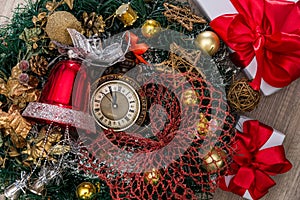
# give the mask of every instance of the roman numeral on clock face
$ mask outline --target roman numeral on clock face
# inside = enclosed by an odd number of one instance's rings
[[[130,119],[127,115],[125,118],[126,121],[130,121]]]

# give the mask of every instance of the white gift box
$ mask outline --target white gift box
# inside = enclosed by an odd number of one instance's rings
[[[283,141],[284,141],[285,135],[281,132],[275,129],[273,129],[273,132],[271,136],[267,142],[258,150],[260,150],[276,146],[278,146],[282,145]],[[240,132],[242,133],[244,121],[245,122],[249,120],[254,120],[245,116],[240,116],[240,118],[235,128]]]
[[[285,135],[282,133],[274,129],[273,128],[273,132],[271,136],[268,140],[259,150],[266,149],[271,147],[278,146],[282,145],[285,138]],[[236,128],[239,132],[243,133],[243,125],[245,121],[253,120],[245,116],[241,116],[236,126]],[[227,187],[229,186],[230,182],[235,175],[227,175],[229,176],[225,176],[225,182]],[[254,200],[253,199],[251,196],[251,195],[247,189],[242,197],[250,200]]]
[[[219,16],[226,14],[236,14],[237,12],[233,5],[231,4],[230,0],[194,0],[194,1],[202,12],[204,14],[211,20],[212,20]],[[272,86],[262,79],[261,82],[260,88],[263,94],[266,96],[270,95],[276,92],[282,88],[277,88]],[[254,58],[250,64],[246,67],[244,69],[245,74],[247,75],[249,79],[253,79],[256,75],[257,69],[257,62],[255,58]],[[288,0],[287,1],[296,2],[299,0]]]

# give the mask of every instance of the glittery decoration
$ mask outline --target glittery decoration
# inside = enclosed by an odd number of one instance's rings
[[[78,111],[60,107],[58,106],[47,104],[35,102],[31,102],[27,107],[23,113],[22,115],[25,117],[35,118],[44,120],[58,123],[72,126],[78,128],[95,132],[95,122],[93,118],[89,115],[85,113]]]
[[[67,28],[72,28],[77,30],[80,31],[82,30],[81,24],[74,15],[66,11],[56,11],[48,17],[47,25],[46,26],[45,30],[47,34],[51,40],[59,42],[66,45],[71,45],[72,43],[71,37],[68,33]]]

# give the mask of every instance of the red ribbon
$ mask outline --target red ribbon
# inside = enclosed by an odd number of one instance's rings
[[[273,133],[273,129],[270,127],[260,123],[255,120],[250,120],[243,123],[243,133],[238,132],[236,145],[234,148],[236,149],[236,153],[233,157],[233,162],[230,167],[231,171],[230,174],[236,175],[231,180],[227,188],[224,177],[219,184],[221,189],[235,193],[241,196],[245,194],[246,190],[248,190],[253,199],[258,199],[265,195],[268,191],[268,189],[276,184],[269,176],[287,172],[290,170],[292,166],[290,162],[286,159],[284,149],[282,145],[263,149],[260,148],[266,143]]]
[[[250,84],[255,90],[259,90],[262,78],[269,84],[274,87],[281,88],[286,86],[296,79],[300,77],[300,2],[295,3],[284,0],[230,0],[238,12],[238,14],[228,14],[215,18],[210,24],[211,26],[227,44],[230,48],[234,50],[233,59],[239,65],[243,67],[247,67],[255,56],[257,60],[257,72],[255,78]]]
[[[130,32],[126,34],[126,39],[129,40],[128,35],[130,38],[130,46],[129,50],[133,52],[137,59],[141,62],[148,65],[149,63],[140,55],[143,55],[149,48],[149,47],[146,43],[142,43],[138,44],[138,40],[139,40],[138,36]]]

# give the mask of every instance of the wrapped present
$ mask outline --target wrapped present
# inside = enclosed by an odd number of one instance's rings
[[[292,166],[290,162],[286,159],[283,145],[282,144],[285,137],[282,133],[268,126],[263,124],[256,120],[252,120],[246,117],[242,116],[237,124],[237,137],[236,142],[233,147],[235,149],[235,153],[233,156],[233,161],[231,165],[227,176],[222,177],[220,184],[220,188],[226,191],[229,191],[251,200],[255,200],[260,198],[266,194],[270,188],[276,184],[270,176],[286,172],[290,170]]]
[[[237,65],[243,68],[247,76],[253,80],[250,84],[254,90],[261,90],[264,95],[270,95],[288,85],[293,81],[300,77],[300,27],[299,23],[300,17],[300,2],[297,0],[259,0],[255,1],[251,0],[194,0],[199,6],[202,11],[212,20],[210,25],[233,51],[232,58]]]

